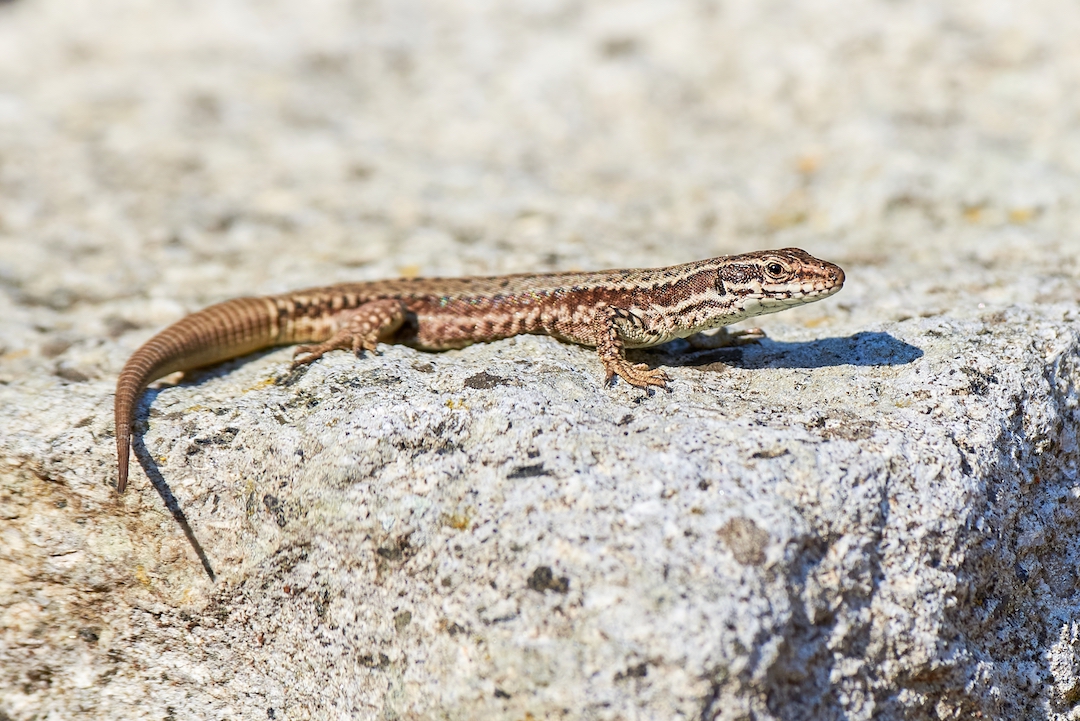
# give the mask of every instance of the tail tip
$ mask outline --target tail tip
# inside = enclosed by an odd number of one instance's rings
[[[130,449],[126,443],[122,443],[118,453],[118,479],[116,489],[118,494],[123,494],[127,485],[129,473],[129,459]]]

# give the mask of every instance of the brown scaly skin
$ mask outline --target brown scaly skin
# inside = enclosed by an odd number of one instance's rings
[[[404,279],[342,284],[275,295],[225,301],[189,315],[158,333],[132,355],[119,375],[115,397],[115,421],[119,468],[118,493],[127,485],[133,414],[139,397],[149,383],[172,372],[206,366],[272,346],[302,343],[295,351],[294,367],[312,362],[331,350],[374,351],[378,342],[403,343],[422,350],[444,350],[529,333],[550,335],[560,340],[597,348],[609,382],[616,375],[637,387],[664,386],[669,379],[663,370],[627,362],[623,349],[647,347],[824,298],[840,290],[846,277],[840,268],[795,248],[721,257],[664,268],[453,278]],[[764,336],[757,329],[721,336],[722,342],[753,340]]]

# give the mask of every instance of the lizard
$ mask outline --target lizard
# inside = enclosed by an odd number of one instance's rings
[[[638,388],[665,387],[670,378],[663,370],[629,362],[624,350],[647,347],[719,328],[723,334],[712,346],[758,340],[765,336],[758,328],[728,334],[724,326],[755,316],[771,313],[828,297],[842,288],[846,276],[841,268],[794,247],[718,257],[664,268],[517,274],[486,277],[410,278],[340,284],[272,295],[227,300],[187,315],[150,338],[127,360],[118,377],[114,407],[115,435],[118,461],[117,493],[123,493],[128,482],[133,420],[137,402],[150,383],[172,373],[210,365],[275,346],[296,344],[292,368],[310,364],[332,350],[376,353],[378,342],[401,343],[426,351],[454,349],[526,333],[551,335],[558,340],[595,348],[610,384],[616,376]]]

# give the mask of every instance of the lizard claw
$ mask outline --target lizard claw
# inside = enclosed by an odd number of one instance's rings
[[[634,364],[624,363],[609,369],[609,378],[616,374],[631,385],[642,388],[648,388],[652,386],[665,387],[670,379],[666,372],[661,368],[652,369],[646,364]]]
[[[308,365],[322,357],[331,348],[324,348],[324,344],[316,345],[303,345],[296,348],[293,353],[293,360],[291,364],[291,371],[299,367]],[[307,356],[302,358],[299,356]]]

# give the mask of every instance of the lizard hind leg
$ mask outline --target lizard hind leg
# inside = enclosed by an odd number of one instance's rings
[[[350,350],[359,355],[361,351],[376,353],[378,340],[390,338],[405,322],[407,312],[403,302],[396,300],[386,299],[368,302],[354,309],[340,312],[335,320],[333,332],[329,338],[323,342],[298,346],[294,351],[293,369],[311,363],[333,350]]]

